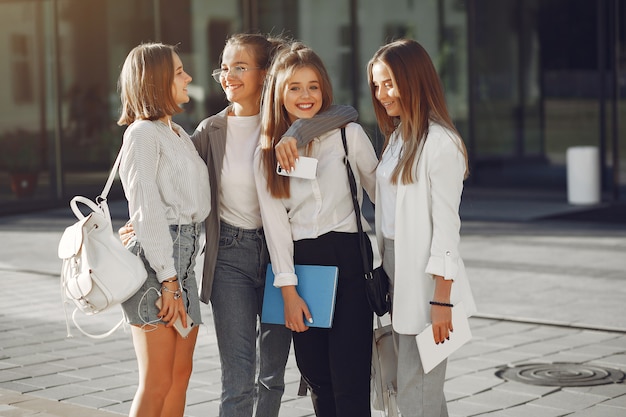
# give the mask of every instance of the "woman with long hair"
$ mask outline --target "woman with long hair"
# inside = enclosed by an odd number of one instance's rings
[[[465,312],[470,316],[476,308],[459,251],[460,231],[459,208],[464,180],[468,173],[468,161],[466,148],[448,113],[440,79],[426,50],[417,41],[405,39],[386,44],[378,50],[368,64],[368,79],[377,122],[385,138],[381,159],[376,171],[376,235],[384,269],[390,278],[392,299],[392,323],[398,350],[397,403],[402,416],[448,416],[443,387],[446,368],[445,360],[427,374],[423,370],[415,337],[431,322],[435,343],[444,343],[452,336],[452,305],[463,301]]]
[[[219,416],[224,417],[250,417],[254,415],[261,417],[277,417],[284,388],[284,377],[291,341],[291,332],[283,326],[273,324],[257,323],[261,314],[266,268],[269,259],[254,178],[253,155],[258,145],[261,132],[260,106],[262,89],[275,52],[286,40],[253,33],[241,33],[229,37],[222,53],[220,67],[213,72],[214,79],[220,84],[230,104],[222,111],[202,121],[191,137],[207,166],[212,190],[211,212],[205,223],[206,233],[206,248],[200,299],[205,303],[211,302],[222,371],[222,390]],[[333,106],[313,121],[304,121],[284,134],[296,138],[311,138],[357,118],[356,110],[348,106]],[[259,371],[256,377],[257,361]]]
[[[280,176],[276,172],[275,146],[289,127],[298,120],[310,119],[332,104],[332,88],[328,74],[319,56],[301,43],[293,43],[278,53],[269,72],[263,98],[261,147],[255,158],[257,184],[264,227],[274,274],[274,286],[280,287],[284,301],[285,325],[292,331],[296,358],[300,372],[310,388],[316,415],[320,417],[370,416],[370,375],[373,316],[366,299],[364,274],[355,214],[344,160],[346,155],[340,130],[336,129],[316,138],[300,150],[300,154],[318,159],[317,175],[312,179]],[[339,275],[332,329],[309,327],[311,315],[305,302],[298,293],[297,280],[294,266],[300,264],[338,266]],[[372,199],[374,194],[376,157],[372,144],[360,125],[352,122],[345,127],[349,160],[356,180],[359,201],[365,188]],[[358,213],[365,230],[369,228],[366,220]]]

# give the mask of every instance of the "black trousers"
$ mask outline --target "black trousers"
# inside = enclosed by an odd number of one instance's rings
[[[296,264],[327,265],[334,265],[339,267],[338,287],[332,329],[310,328],[302,333],[292,333],[297,364],[302,375],[311,389],[313,405],[317,417],[361,417],[370,415],[370,377],[372,348],[373,316],[366,299],[364,275],[357,233],[330,232],[315,239],[307,239],[294,242],[294,256]]]

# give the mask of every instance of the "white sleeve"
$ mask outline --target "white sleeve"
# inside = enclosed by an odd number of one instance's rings
[[[139,241],[151,266],[155,271],[160,282],[176,275],[173,256],[173,246],[168,224],[165,213],[166,209],[160,196],[159,187],[157,183],[157,171],[159,160],[159,150],[158,141],[152,130],[143,126],[134,126],[127,129],[124,136],[124,150],[120,170],[120,174],[129,204],[129,215]]]
[[[430,182],[431,194],[433,233],[429,260],[425,270],[429,274],[441,276],[448,280],[454,280],[457,276],[460,259],[459,249],[460,239],[460,222],[459,209],[462,192],[465,169],[464,157],[453,138],[445,137],[446,133],[437,133],[444,136],[433,140],[432,147],[424,156],[428,158],[428,167],[427,172]]]
[[[256,187],[259,201],[265,237],[275,278],[273,285],[279,287],[298,284],[297,276],[295,275],[294,260],[294,248],[290,222],[287,211],[281,200],[277,198],[272,197],[267,186],[267,178],[261,164],[261,155],[262,151],[259,145],[255,152],[254,163]]]
[[[378,162],[377,156],[370,139],[361,126],[355,123],[351,123],[347,132],[347,137],[352,138],[351,145],[354,150],[352,161],[356,162],[356,170],[358,170],[359,179],[361,187],[366,191],[371,201],[375,201],[376,178],[375,173]],[[349,147],[348,153],[352,152]]]

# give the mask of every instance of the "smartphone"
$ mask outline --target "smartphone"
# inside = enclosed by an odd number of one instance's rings
[[[193,321],[187,313],[187,328],[183,327],[183,323],[179,315],[174,323],[174,327],[183,338],[187,338],[191,330],[193,325]],[[162,308],[162,304],[161,297],[156,300],[155,305],[160,309]]]
[[[288,172],[279,165],[278,164],[276,172],[280,175],[300,178],[309,179],[314,179],[316,175],[318,161],[316,158],[306,157],[299,157],[293,170]]]

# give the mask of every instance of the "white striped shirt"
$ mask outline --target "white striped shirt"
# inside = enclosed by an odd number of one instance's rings
[[[180,126],[171,123],[180,135],[175,134],[164,122],[143,120],[132,123],[125,131],[122,149],[122,157],[119,171],[129,208],[129,216],[138,239],[152,268],[156,271],[158,281],[162,281],[176,275],[174,264],[172,239],[169,230],[169,225],[187,224],[201,222],[208,216],[210,209],[210,188],[207,167],[200,157],[186,132]]]

